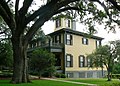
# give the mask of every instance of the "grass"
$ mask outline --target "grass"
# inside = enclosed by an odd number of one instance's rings
[[[12,84],[8,83],[11,81],[9,80],[0,80],[0,86],[87,86],[85,85],[81,85],[68,83],[55,81],[45,80],[33,80],[32,83],[28,83],[18,84]]]
[[[120,84],[120,80],[116,79],[112,79],[112,81],[107,81],[107,79],[65,79],[65,80],[77,82],[80,82],[92,84],[96,84],[100,86],[101,86],[105,85],[103,86],[109,86],[114,83],[115,85],[115,83]]]
[[[9,80],[0,80],[0,86],[88,86],[86,85],[82,85],[74,84],[63,82],[56,81],[46,80],[32,80],[32,83],[28,83],[18,84],[12,84],[8,83],[11,81]],[[66,78],[61,80],[64,80],[78,82],[80,82],[92,84],[97,84],[99,86],[120,86],[120,80],[116,79],[114,79],[111,81],[107,81],[107,79],[72,79],[71,79]]]

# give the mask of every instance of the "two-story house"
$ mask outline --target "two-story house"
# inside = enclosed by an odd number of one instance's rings
[[[48,34],[49,38],[48,44],[45,44],[45,46],[41,46],[47,49],[51,52],[55,54],[55,58],[57,59],[55,67],[56,65],[57,69],[57,72],[66,74],[67,77],[72,78],[98,78],[103,76],[104,75],[104,71],[102,71],[99,67],[98,69],[94,68],[95,69],[89,68],[90,64],[90,59],[86,57],[88,53],[89,54],[92,53],[97,47],[101,45],[101,40],[102,42],[103,38],[95,36],[92,35],[92,36],[82,32],[76,31],[76,27],[75,22],[69,19],[63,18],[59,19],[58,18],[55,22],[55,31],[52,33]],[[40,46],[38,44],[39,40],[38,40],[36,44],[37,46]]]

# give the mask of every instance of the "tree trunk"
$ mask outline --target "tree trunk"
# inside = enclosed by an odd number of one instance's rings
[[[25,45],[25,43],[23,41],[22,36],[18,37],[17,36],[13,36],[12,38],[13,50],[13,61],[14,59],[13,68],[13,74],[12,81],[11,82],[16,84],[17,83],[25,83],[29,81],[27,70],[28,69],[27,62],[27,55],[26,48],[27,50],[27,45]]]
[[[108,72],[108,77],[107,75],[108,80],[106,81],[111,81],[111,73],[109,69],[107,70]]]

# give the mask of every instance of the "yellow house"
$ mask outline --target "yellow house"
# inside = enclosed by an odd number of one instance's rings
[[[52,33],[48,34],[49,38],[48,47],[46,43],[46,48],[48,48],[50,52],[54,53],[57,60],[55,65],[57,69],[57,72],[62,73],[64,73],[67,77],[72,78],[96,78],[103,77],[104,75],[105,70],[101,70],[100,68],[96,69],[96,68],[93,69],[89,68],[90,64],[90,59],[85,57],[87,56],[85,55],[92,53],[97,47],[101,45],[101,40],[102,42],[103,38],[95,36],[91,36],[87,34],[82,32],[76,31],[76,27],[75,22],[70,19],[62,18],[61,19],[57,19],[55,22],[55,31]]]

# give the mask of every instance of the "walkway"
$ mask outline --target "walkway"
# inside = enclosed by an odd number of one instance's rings
[[[50,78],[44,78],[42,79],[49,80],[57,81],[64,82],[77,84],[81,84],[91,86],[98,86],[95,84],[91,84],[87,83],[77,82],[71,81],[61,80]]]

